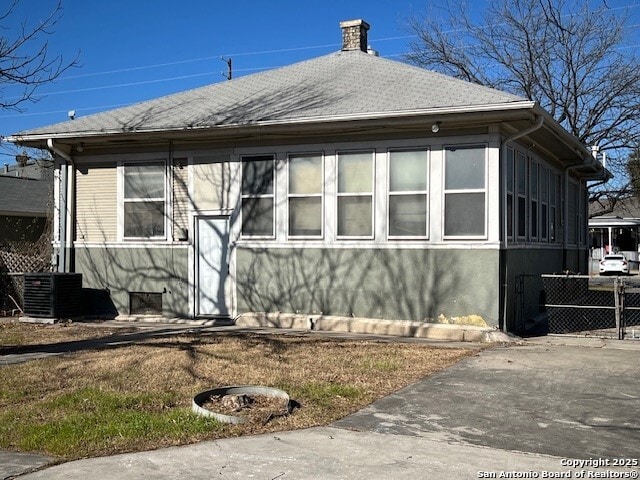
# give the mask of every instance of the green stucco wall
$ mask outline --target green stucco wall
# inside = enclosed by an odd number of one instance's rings
[[[237,251],[237,285],[238,313],[255,311],[266,312],[286,312],[394,319],[438,321],[441,315],[450,319],[454,317],[480,316],[490,325],[497,325],[499,304],[498,285],[498,250],[394,249],[252,249],[239,247]]]
[[[567,270],[572,272],[585,274],[585,252],[581,250],[569,250],[565,252],[558,248],[516,248],[508,248],[506,255],[507,268],[506,277],[506,314],[508,331],[519,334],[523,332],[525,322],[532,320],[540,314],[540,304],[544,302],[544,296],[542,289],[541,274],[561,273]]]
[[[452,321],[477,324],[477,316],[493,327],[499,325],[499,305],[502,300],[506,305],[507,329],[519,334],[525,322],[538,315],[542,289],[539,274],[561,272],[568,265],[578,267],[583,252],[569,250],[564,256],[562,249],[525,249],[511,248],[503,253],[507,262],[506,291],[500,289],[499,251],[478,249],[311,249],[254,249],[238,247],[236,262],[236,292],[238,312],[285,312],[426,321]],[[75,248],[75,271],[83,273],[83,287],[108,292],[109,298],[118,314],[129,314],[129,292],[149,292],[162,293],[164,316],[189,317],[188,296],[188,254],[186,248]]]
[[[83,288],[108,290],[112,301],[119,314],[129,314],[129,292],[145,292],[162,293],[163,309],[163,316],[188,317],[188,254],[186,248],[75,248],[75,271],[83,274]]]

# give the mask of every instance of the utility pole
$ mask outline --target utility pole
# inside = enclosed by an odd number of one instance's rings
[[[230,58],[226,59],[223,57],[221,57],[221,60],[225,62],[227,65],[227,70],[226,75],[223,71],[221,74],[228,80],[232,80],[232,59]]]

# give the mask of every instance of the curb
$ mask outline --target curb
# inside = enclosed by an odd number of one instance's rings
[[[515,338],[489,327],[482,327],[467,325],[441,324],[399,320],[389,320],[366,318],[294,314],[281,313],[273,314],[254,312],[239,315],[235,320],[235,326],[254,328],[259,327],[297,329],[343,333],[381,335],[464,342],[489,343],[511,343],[517,341]]]

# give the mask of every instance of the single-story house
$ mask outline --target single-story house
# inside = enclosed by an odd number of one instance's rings
[[[193,317],[235,316],[247,312],[274,312],[482,324],[512,330],[516,311],[517,276],[567,270],[583,271],[587,261],[587,180],[603,178],[605,171],[593,154],[534,101],[377,56],[367,45],[368,23],[356,20],[341,22],[343,46],[340,51],[283,67],[16,134],[10,140],[20,145],[48,148],[56,158],[56,204],[55,239],[61,272],[82,272],[86,287],[108,290],[120,314],[155,311],[166,316]]]

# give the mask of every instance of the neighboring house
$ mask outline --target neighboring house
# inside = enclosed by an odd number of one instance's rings
[[[38,240],[44,231],[48,214],[52,212],[53,184],[53,162],[45,161],[32,161],[11,165],[5,164],[0,173],[0,245],[10,242],[34,242]]]
[[[338,52],[284,67],[17,134],[9,140],[21,145],[48,148],[56,157],[57,212],[54,241],[59,251],[59,270],[82,272],[85,287],[108,290],[120,314],[155,311],[179,317],[233,316],[245,312],[282,312],[486,324],[512,330],[515,317],[518,276],[585,268],[587,260],[586,180],[604,178],[605,171],[590,151],[533,101],[376,56],[367,52],[367,23],[360,20],[342,22],[343,48]]]
[[[636,198],[628,198],[616,202],[610,213],[589,218],[590,248],[590,256],[593,261],[591,272],[598,272],[597,263],[604,254],[611,252],[621,253],[625,255],[627,259],[632,261],[631,265],[634,270],[638,268],[640,241],[640,201]],[[591,206],[595,212],[603,207],[599,204]]]

